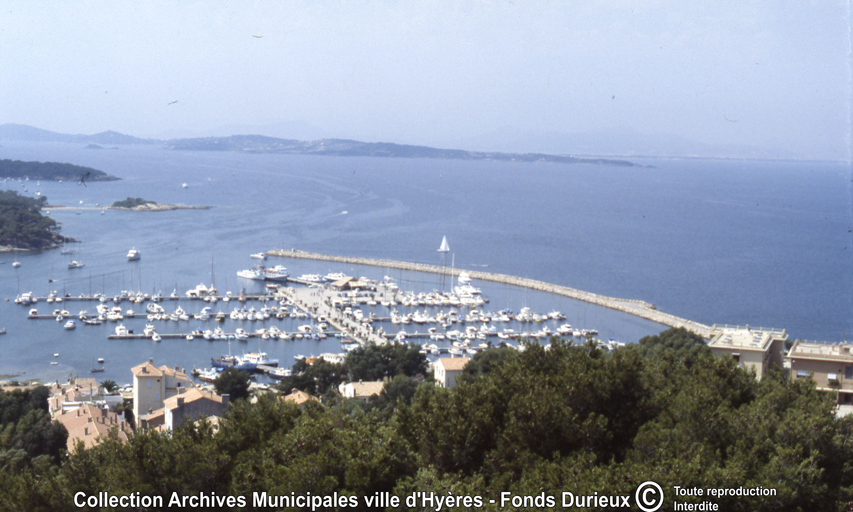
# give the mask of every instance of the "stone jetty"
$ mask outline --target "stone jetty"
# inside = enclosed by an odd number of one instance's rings
[[[670,327],[683,327],[707,338],[710,334],[710,326],[662,312],[656,309],[654,305],[640,300],[623,299],[604,296],[567,287],[527,278],[487,272],[455,269],[450,269],[442,266],[383,259],[377,259],[313,253],[294,249],[288,250],[271,250],[266,253],[271,256],[328,261],[349,264],[365,265],[456,276],[465,271],[471,278],[526,288],[563,296],[627,313]]]

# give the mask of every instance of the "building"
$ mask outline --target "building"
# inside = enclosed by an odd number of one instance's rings
[[[132,368],[133,378],[133,386],[134,416],[137,427],[147,426],[148,414],[164,407],[165,400],[176,395],[182,390],[194,388],[194,384],[184,372],[177,367],[171,368],[166,366],[156,367],[153,363],[153,359],[149,359],[149,361]]]
[[[797,341],[789,351],[787,358],[790,368],[791,378],[799,379],[810,378],[814,380],[817,389],[837,394],[837,404],[842,405],[853,405],[853,352],[853,344],[833,344]]]
[[[458,376],[471,359],[466,357],[456,358],[450,357],[448,358],[441,358],[433,363],[434,377],[439,386],[447,388],[453,388],[456,384],[456,380]]]
[[[715,324],[710,330],[708,346],[716,356],[731,356],[737,361],[738,365],[746,369],[753,369],[760,380],[772,364],[782,368],[785,344],[788,339],[785,330],[757,328],[724,325],[720,326]]]
[[[67,447],[69,453],[73,451],[79,441],[83,441],[85,449],[95,446],[108,436],[111,430],[115,430],[119,440],[126,442],[131,431],[130,425],[115,413],[103,408],[99,408],[89,403],[75,409],[56,415],[55,420],[62,424],[68,432]]]
[[[202,417],[219,417],[223,415],[229,403],[229,395],[225,394],[221,396],[195,388],[181,389],[178,394],[164,401],[164,423],[166,429],[173,429],[181,424],[184,419],[194,421]]]
[[[279,399],[285,402],[292,402],[300,406],[300,407],[309,402],[320,402],[318,398],[305,392],[299,390],[294,388],[290,394],[278,397]]]
[[[119,393],[109,394],[100,386],[94,378],[75,378],[69,380],[64,384],[57,383],[52,389],[52,393],[48,400],[50,416],[55,419],[59,415],[86,405],[94,405],[99,408],[108,407],[113,410],[124,401]]]
[[[340,393],[346,398],[353,398],[360,399],[364,401],[371,401],[374,397],[378,397],[381,393],[385,383],[382,381],[372,381],[364,382],[361,381],[357,382],[342,383],[339,387]]]

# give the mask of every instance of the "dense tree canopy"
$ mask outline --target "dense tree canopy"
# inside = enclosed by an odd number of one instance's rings
[[[89,167],[79,166],[67,163],[49,162],[28,162],[15,160],[4,159],[0,161],[0,178],[40,180],[110,181],[119,179],[100,171]]]
[[[664,487],[668,500],[663,510],[672,510],[672,486],[715,488],[763,486],[777,491],[774,497],[714,497],[721,511],[844,510],[852,500],[853,420],[835,416],[833,398],[816,390],[812,381],[790,379],[780,371],[769,372],[760,382],[729,358],[716,358],[685,331],[671,331],[610,353],[586,347],[576,348],[554,339],[549,350],[535,344],[480,359],[485,363],[450,390],[423,384],[412,387],[407,377],[396,377],[387,387],[385,406],[368,410],[308,403],[301,407],[271,397],[235,402],[216,430],[206,423],[186,424],[168,434],[153,432],[134,435],[127,445],[112,439],[95,448],[71,455],[64,463],[5,470],[8,478],[0,480],[0,501],[13,510],[70,510],[74,491],[93,495],[105,489],[115,494],[135,492],[152,495],[213,493],[246,497],[253,493],[367,496],[380,490],[403,496],[419,491],[483,497],[482,511],[499,509],[487,501],[505,491],[518,495],[558,495],[566,489],[577,495],[629,495],[646,479]],[[436,510],[402,505],[397,510]],[[363,498],[356,510],[367,510]]]
[[[19,195],[16,191],[0,191],[0,245],[7,245],[27,249],[36,249],[45,248],[66,240],[58,234],[60,228],[56,221],[42,214],[40,210],[46,203],[47,199],[44,195],[36,199]]]
[[[217,394],[221,395],[228,394],[231,400],[244,399],[249,397],[250,380],[251,376],[248,372],[235,369],[236,368],[227,368],[220,373],[214,381],[214,387]]]

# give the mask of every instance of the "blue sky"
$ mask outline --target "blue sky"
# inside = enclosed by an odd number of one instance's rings
[[[765,156],[850,160],[851,80],[850,1],[626,1],[526,2],[514,1],[354,2],[311,1],[271,2],[3,2],[0,18],[0,123],[20,123],[68,133],[93,133],[110,129],[138,136],[197,135],[243,131],[298,138],[336,137],[477,149],[579,151],[583,141],[607,139],[606,149],[615,153],[640,139],[684,149],[684,140],[697,142],[716,157],[756,147]]]

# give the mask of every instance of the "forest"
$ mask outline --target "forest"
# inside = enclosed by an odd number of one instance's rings
[[[26,250],[48,248],[69,240],[59,234],[60,227],[56,221],[49,217],[42,214],[40,210],[47,202],[47,198],[43,196],[36,198],[18,195],[17,191],[0,191],[0,245],[11,246]]]
[[[285,496],[304,494],[357,497],[358,507],[330,507],[323,510],[372,510],[363,498],[380,491],[403,497],[421,491],[457,496],[479,496],[484,504],[476,510],[508,510],[490,502],[504,492],[520,495],[629,495],[644,481],[658,482],[668,498],[661,510],[672,510],[673,486],[711,488],[762,487],[776,491],[773,497],[728,496],[713,498],[722,511],[845,510],[853,499],[853,420],[835,416],[833,398],[816,390],[810,379],[790,379],[781,371],[772,371],[760,381],[729,358],[716,358],[699,337],[682,329],[671,329],[607,353],[590,344],[573,346],[555,338],[548,347],[530,342],[521,350],[494,348],[475,355],[455,389],[438,388],[422,377],[425,365],[411,363],[407,349],[365,349],[344,364],[318,371],[302,368],[312,379],[294,379],[281,385],[323,391],[317,383],[325,378],[326,401],[298,406],[270,394],[256,400],[236,399],[218,425],[205,420],[184,424],[172,432],[137,432],[126,445],[113,438],[94,448],[60,457],[51,448],[24,450],[25,444],[12,442],[18,428],[5,432],[21,413],[6,413],[8,399],[0,395],[3,450],[19,445],[24,452],[0,460],[0,501],[6,510],[50,511],[74,509],[73,494],[95,495],[102,490],[117,495],[136,493],[151,496],[244,496],[247,505],[232,510],[252,510],[252,493]],[[330,388],[360,371],[374,378],[388,377],[383,395],[369,404],[334,398]],[[400,506],[385,510],[436,510],[427,506]],[[45,444],[56,443],[50,431],[41,430]],[[474,510],[461,504],[440,510]],[[685,497],[679,501],[696,502],[701,498]]]
[[[85,184],[86,181],[111,181],[120,179],[93,168],[64,163],[54,162],[29,162],[5,159],[0,159],[0,178],[40,180],[69,181],[74,181]]]

